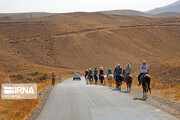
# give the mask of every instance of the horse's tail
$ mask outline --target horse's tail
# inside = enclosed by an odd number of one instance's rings
[[[150,91],[151,94],[150,82],[151,79],[149,75],[148,75],[144,78],[146,78],[148,86],[148,90]]]

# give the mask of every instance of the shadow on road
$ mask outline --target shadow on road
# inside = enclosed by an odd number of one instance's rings
[[[146,101],[146,99],[144,98],[133,98],[133,100],[137,100]]]
[[[128,93],[130,92],[124,91],[119,91],[122,93]]]
[[[117,89],[113,89],[110,91],[120,91]]]

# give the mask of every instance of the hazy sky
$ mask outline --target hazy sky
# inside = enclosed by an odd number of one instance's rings
[[[90,12],[93,11],[107,10],[122,9],[130,9],[134,10],[145,11],[158,7],[164,6],[174,2],[178,0],[0,0],[0,13],[22,12],[44,12],[63,13],[67,12],[84,11]]]

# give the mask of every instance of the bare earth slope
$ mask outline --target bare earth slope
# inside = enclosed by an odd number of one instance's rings
[[[144,17],[111,15],[99,13],[71,13],[67,14],[57,15],[47,17],[26,19],[22,20],[6,21],[0,21],[0,68],[10,72],[34,69],[44,69],[44,67],[77,69],[82,70],[89,67],[97,67],[104,66],[106,70],[109,67],[114,67],[114,65],[119,63],[124,67],[128,62],[132,64],[133,70],[133,74],[136,75],[139,71],[139,66],[144,58],[147,60],[152,72],[151,73],[152,76],[161,77],[168,79],[174,78],[178,80],[180,73],[180,40],[180,18],[177,17],[164,19],[153,19]]]

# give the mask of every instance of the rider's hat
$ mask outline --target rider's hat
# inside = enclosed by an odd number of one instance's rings
[[[100,67],[101,70],[103,70],[103,67]]]
[[[92,70],[90,67],[89,70]]]
[[[118,67],[120,67],[120,64],[118,64]]]
[[[143,63],[146,63],[146,60],[143,60]]]

